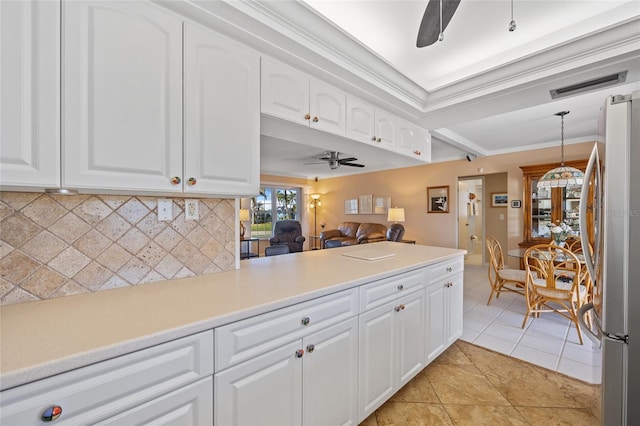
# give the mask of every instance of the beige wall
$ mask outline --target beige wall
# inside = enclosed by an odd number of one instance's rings
[[[457,181],[459,177],[483,175],[487,176],[499,173],[506,173],[506,188],[510,200],[523,200],[522,170],[518,166],[558,162],[560,155],[559,147],[542,149],[484,157],[479,157],[471,162],[465,160],[446,162],[414,167],[321,180],[317,182],[307,181],[310,186],[309,191],[323,194],[322,207],[318,209],[318,221],[326,220],[328,230],[343,221],[374,222],[388,225],[385,215],[344,215],[344,200],[370,194],[374,196],[391,196],[392,205],[405,208],[405,238],[417,240],[418,244],[434,245],[448,247],[457,247]],[[506,235],[501,240],[505,245],[504,250],[515,248],[522,239],[523,231],[523,208],[515,209],[509,207],[498,209],[506,215]],[[450,214],[426,214],[426,187],[448,185],[450,193]],[[565,145],[565,159],[569,161],[588,158],[593,142],[579,144]],[[510,264],[515,267],[519,262],[515,259],[510,259]],[[313,216],[309,215],[308,225],[313,226]],[[271,177],[274,181],[280,178]],[[487,189],[488,194],[492,191]]]
[[[507,212],[510,207],[492,207],[492,201],[491,194],[508,192],[508,173],[497,173],[486,175],[484,179],[484,198],[483,202],[485,215],[485,236],[490,235],[496,237],[505,250],[508,246],[508,227]],[[486,250],[485,245],[485,261],[489,260],[489,255]]]
[[[184,221],[184,198],[173,199],[173,220],[165,222],[157,221],[157,197],[89,195],[58,196],[38,193],[0,192],[0,304],[4,305],[65,296],[169,279],[198,275],[235,268],[235,219],[233,199],[200,199],[199,208],[200,220]]]

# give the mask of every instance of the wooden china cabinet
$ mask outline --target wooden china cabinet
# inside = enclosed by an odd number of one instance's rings
[[[524,240],[519,244],[520,248],[527,248],[536,244],[547,243],[551,240],[550,227],[563,221],[570,226],[578,235],[579,229],[579,207],[581,191],[581,187],[555,188],[538,189],[537,184],[539,179],[548,171],[561,165],[558,163],[521,166],[523,173],[524,195],[524,230],[523,234]],[[585,171],[588,160],[578,160],[576,161],[566,161],[565,165]],[[589,231],[589,240],[593,242],[593,214],[590,207],[587,211],[587,220]],[[593,195],[589,194],[589,204],[593,204]]]

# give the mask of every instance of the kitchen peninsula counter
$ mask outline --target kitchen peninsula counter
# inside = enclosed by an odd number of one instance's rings
[[[330,294],[463,255],[465,250],[387,242],[315,251],[243,261],[240,269],[195,277],[171,280],[35,302],[0,307],[0,390],[7,389],[57,374],[260,314]],[[378,260],[364,260],[343,255],[365,250],[393,256]]]

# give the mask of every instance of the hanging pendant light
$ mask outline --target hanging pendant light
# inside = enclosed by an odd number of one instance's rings
[[[553,169],[547,172],[539,179],[537,184],[538,188],[551,187],[581,186],[584,179],[584,173],[578,169],[571,167],[565,166],[564,161],[564,116],[570,113],[568,111],[563,111],[553,114],[561,117],[561,166]]]

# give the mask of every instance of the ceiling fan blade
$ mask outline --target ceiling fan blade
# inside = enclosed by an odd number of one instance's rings
[[[345,163],[341,162],[340,164],[346,166],[357,167],[364,168],[365,166],[366,165],[354,163]]]
[[[344,164],[346,162],[357,161],[357,158],[353,157],[348,157],[350,158],[340,159],[338,161]]]
[[[440,0],[429,0],[418,32],[416,46],[419,48],[428,46],[436,42],[440,33]],[[446,28],[455,12],[461,0],[442,0],[442,32]]]

